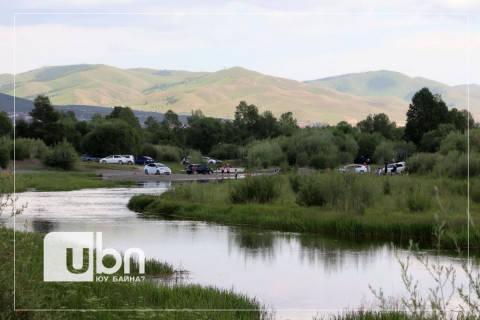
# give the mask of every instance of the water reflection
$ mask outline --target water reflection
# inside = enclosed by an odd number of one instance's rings
[[[358,306],[364,301],[373,299],[368,288],[369,284],[376,288],[382,287],[386,295],[398,295],[404,292],[397,260],[389,245],[381,242],[361,242],[329,238],[320,236],[263,230],[259,228],[223,226],[212,223],[140,215],[127,209],[126,205],[131,196],[142,193],[159,194],[169,189],[170,184],[163,182],[148,182],[141,188],[96,189],[67,192],[28,192],[19,194],[18,204],[28,202],[29,206],[22,215],[17,217],[15,226],[17,230],[25,228],[40,232],[63,231],[74,231],[103,232],[104,246],[121,251],[134,247],[143,249],[147,257],[169,262],[176,268],[188,270],[190,282],[230,289],[256,297],[268,307],[274,307],[280,317],[286,309],[313,310],[307,313],[294,313],[293,318],[310,318],[319,310],[334,310]],[[422,287],[427,293],[432,284],[428,274],[419,263],[412,263],[412,271],[418,279],[422,279]],[[443,262],[460,266],[461,260],[443,256]],[[13,227],[13,218],[6,221],[7,226]],[[407,252],[400,250],[400,256],[404,258]]]

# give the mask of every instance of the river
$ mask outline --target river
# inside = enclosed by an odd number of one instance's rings
[[[347,308],[353,308],[375,300],[368,287],[382,288],[386,295],[400,296],[406,293],[401,278],[401,269],[397,257],[405,261],[408,252],[401,249],[394,250],[387,242],[360,242],[328,238],[323,236],[271,231],[249,227],[227,226],[211,223],[145,217],[129,210],[126,205],[131,196],[138,194],[160,194],[170,188],[170,183],[157,182],[134,188],[89,189],[67,192],[25,192],[18,195],[17,205],[27,204],[25,211],[14,219],[7,219],[7,226],[41,232],[62,231],[76,231],[103,232],[103,246],[121,251],[134,247],[142,249],[148,258],[156,258],[188,271],[187,282],[230,289],[255,297],[268,308],[275,310],[277,319],[310,319],[317,314],[334,314]],[[423,266],[412,258],[410,271],[419,282],[422,292],[426,293],[435,284]],[[458,269],[457,283],[463,283],[467,281],[460,268],[461,262],[459,258],[443,256],[439,259],[441,264],[454,266]]]

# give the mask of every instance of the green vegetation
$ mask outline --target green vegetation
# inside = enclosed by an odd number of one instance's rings
[[[182,285],[181,283],[172,285],[158,283],[158,277],[175,282],[176,271],[167,264],[154,261],[146,261],[145,270],[146,279],[142,282],[73,282],[43,282],[43,234],[16,232],[15,242],[16,258],[16,280],[15,307],[17,311],[13,311],[13,280],[14,274],[13,231],[5,228],[0,228],[0,266],[0,281],[2,288],[0,295],[0,318],[5,319],[21,318],[36,319],[54,318],[77,319],[128,319],[132,318],[193,319],[205,318],[212,319],[260,319],[266,314],[257,301],[231,291],[196,285]],[[47,309],[51,311],[30,312],[21,309]],[[138,309],[138,311],[108,311],[108,309]],[[69,312],[64,309],[81,309],[86,311],[78,312]],[[208,311],[208,309],[217,310],[239,310],[237,311]],[[104,259],[105,266],[109,263],[108,259]],[[132,275],[136,275],[134,266]]]
[[[454,240],[443,242],[444,248],[455,248],[456,243],[462,247],[467,247],[467,220],[466,181],[446,178],[439,180],[422,176],[381,176],[346,174],[333,172],[307,176],[296,175],[288,176],[269,176],[227,181],[216,184],[204,184],[192,183],[177,187],[159,196],[141,195],[132,197],[128,205],[130,209],[143,213],[175,216],[180,218],[213,221],[221,223],[249,225],[276,230],[326,234],[355,239],[384,239],[405,243],[412,238],[426,248],[434,245],[433,231],[438,219],[447,221],[446,230],[454,235]],[[480,233],[474,233],[472,227],[470,237],[470,248],[476,250],[480,249]],[[271,192],[266,187],[268,178],[277,191]],[[479,212],[478,203],[474,202],[470,208],[472,213]],[[474,213],[471,220],[478,225],[480,221],[480,217]],[[268,195],[263,201],[258,200],[263,194]],[[474,185],[480,183],[477,178],[472,181]]]

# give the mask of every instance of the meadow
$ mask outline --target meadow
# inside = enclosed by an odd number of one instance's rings
[[[480,225],[479,202],[472,191],[470,202],[467,197],[467,179],[437,179],[424,176],[383,176],[348,174],[331,172],[309,175],[289,174],[281,176],[260,176],[239,180],[231,180],[218,183],[191,183],[176,187],[159,196],[143,195],[133,196],[128,205],[130,209],[147,214],[167,215],[185,219],[201,220],[234,225],[247,225],[276,230],[298,232],[327,234],[344,238],[361,239],[382,239],[405,244],[412,240],[427,248],[436,246],[435,228],[442,223],[442,246],[447,249],[467,248],[469,242],[470,249],[480,250],[480,234],[476,226]],[[468,234],[468,207],[471,213],[470,234]],[[477,178],[471,180],[471,184],[476,186],[480,184]]]

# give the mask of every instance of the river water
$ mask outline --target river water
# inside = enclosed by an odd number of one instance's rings
[[[160,194],[170,188],[170,184],[159,182],[136,188],[89,189],[67,192],[27,192],[18,194],[17,205],[28,204],[22,215],[7,219],[6,224],[11,227],[15,224],[16,230],[30,230],[42,232],[60,231],[103,232],[103,246],[121,251],[134,247],[142,249],[147,258],[156,258],[188,271],[187,282],[229,289],[255,297],[270,310],[275,310],[277,319],[310,319],[317,314],[334,314],[347,308],[353,308],[375,300],[368,287],[382,288],[385,294],[398,297],[405,294],[401,276],[401,269],[397,257],[405,261],[408,252],[400,249],[394,250],[388,243],[378,242],[361,243],[312,235],[271,231],[248,227],[225,226],[211,223],[154,218],[146,218],[128,209],[126,205],[131,196],[138,194]],[[429,288],[434,287],[434,282],[420,263],[413,259],[409,270],[418,281],[422,292],[427,293]],[[468,283],[462,271],[460,259],[453,257],[441,257],[440,264],[454,265],[458,271],[457,283]]]

